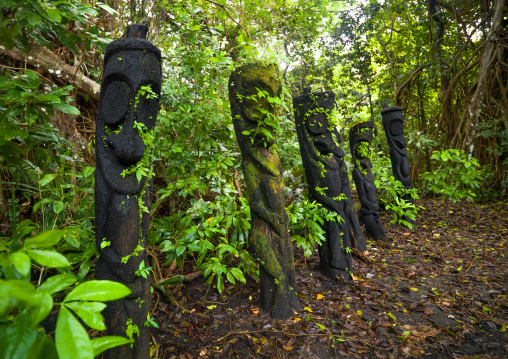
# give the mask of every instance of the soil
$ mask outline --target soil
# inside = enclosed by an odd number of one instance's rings
[[[368,251],[354,255],[354,281],[341,283],[332,281],[320,274],[317,253],[306,260],[301,250],[294,248],[298,296],[303,308],[287,320],[273,320],[256,306],[259,297],[257,284],[249,279],[245,285],[227,285],[221,295],[200,276],[178,286],[166,287],[166,293],[156,290],[153,297],[153,315],[159,327],[150,329],[152,341],[152,358],[182,359],[201,358],[395,358],[404,357],[443,358],[508,358],[508,303],[507,299],[508,257],[508,202],[448,204],[440,200],[430,200],[417,203],[426,209],[419,211],[416,228],[411,230],[388,224],[391,219],[387,213],[381,214],[388,235],[384,240],[368,243]],[[166,278],[179,274],[187,275],[197,270],[186,264],[183,271],[172,273],[165,267],[159,274]]]

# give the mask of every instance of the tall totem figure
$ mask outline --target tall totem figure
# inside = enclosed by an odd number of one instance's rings
[[[280,160],[273,146],[275,131],[273,126],[275,119],[275,110],[272,98],[279,95],[281,88],[281,81],[277,65],[257,62],[244,65],[234,70],[229,81],[229,97],[235,133],[242,155],[242,167],[247,195],[251,210],[251,229],[249,233],[249,249],[259,263],[260,295],[260,307],[274,318],[287,318],[292,315],[293,310],[300,307],[296,294],[293,249],[288,230],[289,220],[285,207],[284,185]]]
[[[95,278],[121,282],[132,290],[132,294],[124,299],[109,303],[103,313],[105,318],[108,335],[128,336],[129,331],[135,342],[130,346],[126,345],[105,351],[105,358],[138,359],[147,359],[150,354],[148,331],[144,324],[150,309],[150,280],[135,274],[143,261],[148,268],[145,246],[149,223],[149,212],[152,187],[150,182],[145,175],[138,180],[135,169],[142,167],[150,173],[151,163],[151,154],[143,139],[143,135],[154,127],[158,111],[158,99],[161,87],[161,53],[152,43],[145,39],[148,29],[147,25],[128,25],[126,38],[113,41],[107,47],[96,124],[96,152],[97,162],[95,196],[96,243],[100,256],[96,265]]]
[[[404,131],[404,120],[401,107],[396,106],[386,108],[381,111],[383,125],[385,133],[389,146],[389,151],[394,178],[402,183],[404,189],[412,189],[412,180],[410,177],[410,167],[406,149],[405,151],[406,143],[403,133]],[[411,195],[407,194],[402,197],[406,202],[414,204],[414,200]],[[415,220],[411,219],[406,215],[404,219],[411,224],[415,224]]]
[[[339,173],[341,181],[341,191],[346,198],[344,212],[351,241],[351,246],[363,252],[363,251],[367,250],[366,242],[354,207],[354,203],[352,197],[351,188],[346,163],[344,159],[345,153],[341,147],[342,140],[338,130],[335,127],[332,132],[337,140],[338,149],[333,155],[339,166]]]
[[[328,122],[328,118],[335,106],[335,94],[331,92],[318,92],[312,93],[308,92],[293,99],[296,126],[302,160],[306,175],[310,197],[329,211],[335,211],[339,216],[338,221],[325,221],[322,227],[325,232],[325,240],[319,248],[321,272],[330,278],[336,279],[340,277],[347,279],[351,278],[352,265],[351,246],[351,233],[345,213],[347,197],[342,188],[339,159],[341,163],[345,152],[340,147],[338,133]]]
[[[371,145],[373,138],[373,129],[374,125],[372,121],[358,123],[350,129],[349,136],[349,143],[354,165],[353,173],[353,177],[361,204],[360,215],[360,219],[365,225],[367,234],[375,240],[379,240],[385,237],[385,233],[383,225],[380,220],[379,209],[379,204],[377,200],[376,188],[371,168],[372,164],[370,159],[371,153]]]

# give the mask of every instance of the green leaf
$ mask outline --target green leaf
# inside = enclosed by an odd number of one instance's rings
[[[222,291],[224,288],[224,284],[223,279],[221,275],[218,275],[217,278],[217,291],[218,289],[219,293],[222,293]]]
[[[40,287],[39,289],[48,293],[53,294],[64,289],[69,287],[74,284],[77,280],[76,276],[70,273],[66,273],[64,274],[60,274],[49,277]]]
[[[106,337],[96,338],[91,341],[93,352],[94,357],[97,356],[106,350],[115,347],[122,345],[128,344],[131,342],[127,338],[116,336],[104,336]]]
[[[0,315],[2,315],[7,309],[9,307],[10,299],[7,294],[3,291],[1,291],[0,294]]]
[[[118,12],[107,5],[101,2],[97,2],[96,5],[102,9],[106,11],[111,15],[118,14]],[[97,355],[99,354],[95,354],[93,355]]]
[[[91,328],[98,330],[104,330],[106,329],[103,316],[99,313],[106,307],[106,304],[99,302],[71,302],[64,305],[72,310],[77,315]]]
[[[32,309],[32,316],[34,324],[38,324],[48,316],[51,311],[53,307],[53,299],[49,293],[37,291],[34,297],[38,300],[38,306]]]
[[[56,328],[55,339],[57,351],[60,359],[89,359],[93,358],[93,350],[91,342],[86,331],[75,317],[65,306],[62,306],[59,313]]]
[[[65,232],[64,230],[55,230],[51,231],[46,231],[32,238],[26,239],[24,243],[24,247],[28,249],[29,248],[41,248],[53,246],[57,244],[63,236]]]
[[[67,104],[55,104],[54,107],[63,112],[67,114],[74,115],[80,115],[80,111],[75,107],[71,105]]]
[[[27,76],[30,81],[30,84],[33,89],[37,89],[40,85],[40,83],[41,81],[39,76],[34,71],[28,70],[24,70],[25,75]]]
[[[12,263],[18,272],[25,277],[28,275],[30,268],[30,258],[25,253],[21,252],[16,252],[11,255],[11,257]]]
[[[69,267],[70,265],[67,259],[61,254],[55,251],[45,250],[27,250],[27,254],[29,255],[31,259],[42,265],[49,267],[59,268],[64,267]]]
[[[237,279],[244,283],[246,283],[246,280],[242,272],[239,268],[231,268],[230,271]]]
[[[54,201],[53,204],[53,209],[56,214],[58,214],[64,210],[65,206],[63,202],[61,201]]]
[[[61,12],[59,9],[55,8],[51,8],[47,10],[47,16],[52,20],[57,23],[60,23],[61,21]]]
[[[234,284],[235,284],[235,279],[231,272],[230,271],[227,273],[227,277],[228,281]]]
[[[53,180],[57,175],[55,174],[47,174],[43,176],[39,181],[40,186],[44,186]]]
[[[26,310],[17,316],[11,325],[7,326],[7,328],[0,333],[0,358],[17,359],[27,359],[32,347],[35,342],[37,335],[37,331],[32,328],[31,317],[30,312]]]
[[[130,294],[131,290],[123,284],[111,281],[103,280],[92,280],[81,284],[71,291],[64,300],[65,303],[71,301],[79,300],[98,301],[111,301],[120,299]]]
[[[51,338],[47,336],[43,336],[42,338],[33,345],[28,357],[28,358],[33,359],[59,359],[56,350],[55,343]]]
[[[172,277],[162,281],[162,282],[157,283],[157,285],[162,286],[175,285],[181,283],[182,280],[186,278],[183,276],[175,276],[173,277]]]

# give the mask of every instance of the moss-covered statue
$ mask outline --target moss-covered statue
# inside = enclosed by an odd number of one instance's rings
[[[106,358],[145,359],[150,356],[148,330],[144,325],[150,308],[150,280],[135,274],[142,262],[146,264],[146,238],[148,230],[151,198],[151,183],[141,171],[151,171],[151,150],[146,139],[155,124],[158,110],[158,98],[161,86],[161,52],[145,38],[148,28],[144,25],[130,25],[127,29],[127,37],[112,42],[106,47],[105,64],[96,123],[96,152],[97,162],[95,196],[96,242],[100,256],[96,266],[95,277],[119,282],[126,285],[132,290],[132,294],[124,299],[109,303],[104,313],[108,335],[130,336],[133,341],[133,346],[126,345],[108,350],[104,354]]]
[[[381,111],[383,125],[385,133],[389,146],[389,151],[394,178],[402,183],[404,189],[412,189],[412,180],[410,177],[410,167],[407,152],[405,149],[406,145],[406,142],[404,138],[404,120],[401,107],[396,106],[392,107],[387,107]],[[408,193],[402,197],[407,202],[414,204],[414,200]],[[407,216],[404,217],[406,221],[411,224],[415,224],[415,220],[413,220]]]
[[[371,168],[372,164],[370,159],[371,153],[371,145],[373,138],[373,129],[374,125],[372,121],[355,124],[350,130],[349,135],[349,141],[354,167],[352,175],[357,189],[359,199],[361,204],[360,215],[360,219],[365,225],[366,231],[369,236],[375,240],[379,240],[385,238],[385,231],[379,215],[379,204],[377,200],[376,188]]]
[[[340,146],[340,138],[337,131],[331,126],[328,119],[335,106],[335,94],[331,92],[319,92],[311,93],[309,89],[305,94],[293,99],[296,126],[302,160],[306,175],[310,197],[329,211],[335,211],[338,215],[337,220],[325,221],[322,227],[325,232],[325,240],[319,248],[321,273],[335,280],[339,277],[350,279],[352,268],[351,243],[353,229],[349,225],[349,221],[346,217],[345,212],[348,199],[342,187],[346,185],[345,181],[341,180],[340,167],[343,163],[344,152]],[[349,179],[346,183],[349,187]]]
[[[293,314],[293,309],[299,309],[299,304],[295,290],[295,282],[294,261],[292,244],[288,231],[289,219],[285,209],[284,184],[282,177],[280,160],[274,148],[275,122],[273,97],[280,95],[281,83],[278,67],[274,64],[252,63],[236,68],[229,79],[229,97],[236,136],[242,155],[242,166],[245,182],[246,191],[251,210],[251,229],[249,233],[249,249],[259,263],[260,295],[260,307],[271,314],[275,318],[286,318]]]

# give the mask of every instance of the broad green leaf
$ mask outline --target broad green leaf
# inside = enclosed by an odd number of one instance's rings
[[[246,280],[242,272],[239,268],[231,268],[230,271],[237,279],[244,283],[246,283]]]
[[[77,280],[76,276],[70,273],[66,273],[64,274],[60,274],[49,277],[40,287],[39,290],[44,291],[50,294],[53,294],[66,288],[74,284]]]
[[[67,259],[61,254],[55,251],[45,250],[27,250],[27,254],[31,257],[30,258],[38,263],[47,267],[52,267],[56,268],[69,267],[70,265]]]
[[[55,104],[54,107],[63,112],[67,114],[74,115],[80,115],[80,111],[75,107],[71,105],[67,104],[63,104],[59,103],[61,104]]]
[[[25,75],[29,78],[31,87],[35,89],[37,89],[39,86],[41,81],[39,76],[33,71],[29,70],[24,70]]]
[[[45,292],[39,291],[34,296],[38,302],[38,306],[32,309],[32,321],[34,324],[38,324],[48,316],[51,311],[53,307],[53,300],[50,294]]]
[[[103,316],[99,313],[106,307],[106,304],[99,302],[70,302],[65,304],[65,306],[73,310],[74,313],[78,316],[91,328],[98,330],[104,330],[106,329]]]
[[[20,280],[16,279],[12,280],[0,280],[0,292],[5,293],[7,297],[15,300],[18,302],[28,306],[33,305],[37,305],[37,299],[35,296],[36,291],[34,285],[24,280]],[[19,305],[17,302],[15,305]]]
[[[40,101],[48,103],[55,104],[60,103],[60,99],[59,97],[55,95],[44,94],[42,95],[37,96],[37,100]]]
[[[34,344],[30,353],[29,354],[28,358],[33,359],[58,359],[58,355],[56,351],[55,343],[51,338],[47,336],[43,336],[41,339]]]
[[[0,315],[1,315],[8,309],[10,300],[9,299],[8,295],[4,291],[0,291]]]
[[[111,15],[118,14],[118,12],[112,8],[105,4],[101,2],[97,2],[96,5],[106,11]],[[93,354],[96,355],[98,354]]]
[[[53,180],[57,175],[55,174],[47,174],[43,176],[39,181],[40,186],[44,186]]]
[[[54,246],[58,243],[65,232],[64,230],[54,230],[52,231],[46,231],[32,238],[26,239],[24,243],[24,247],[28,249],[29,248],[41,248]]]
[[[37,335],[37,331],[32,326],[30,311],[26,310],[14,319],[13,323],[0,333],[0,358],[17,359],[27,359],[32,347],[35,342]]]
[[[61,201],[54,201],[53,204],[53,209],[56,214],[58,214],[64,210],[65,206],[63,202]]]
[[[11,259],[13,264],[16,269],[22,275],[26,277],[28,275],[30,268],[30,258],[25,253],[21,252],[14,252],[16,253],[12,253]]]
[[[62,306],[59,313],[56,327],[55,340],[57,351],[60,359],[89,359],[93,358],[93,351],[91,342],[86,331],[73,314],[64,306]]]
[[[57,23],[60,23],[61,21],[61,12],[59,9],[55,8],[51,8],[47,10],[47,16],[52,20]]]
[[[111,301],[120,299],[130,294],[131,290],[123,284],[111,281],[103,280],[92,280],[81,284],[71,291],[67,296],[64,301],[65,302],[80,300],[97,301]]]
[[[106,336],[99,338],[93,339],[91,342],[93,350],[93,356],[97,356],[106,350],[114,347],[127,344],[131,343],[127,338],[116,336]]]

